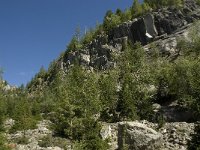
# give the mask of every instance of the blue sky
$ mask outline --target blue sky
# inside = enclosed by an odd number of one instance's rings
[[[132,3],[132,0],[0,0],[0,65],[4,70],[3,78],[13,85],[17,85],[26,84],[39,70],[43,66],[47,69],[50,62],[58,57],[66,48],[67,43],[69,42],[74,33],[76,27],[79,26],[83,29],[95,26],[97,21],[101,23],[106,12],[106,11],[110,9],[114,11],[118,8],[124,9],[130,7]]]

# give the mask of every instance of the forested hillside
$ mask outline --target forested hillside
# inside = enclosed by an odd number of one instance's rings
[[[74,36],[64,52],[50,64],[47,71],[43,67],[27,85],[16,88],[8,87],[7,83],[2,79],[2,70],[0,73],[0,149],[56,149],[92,150],[123,149],[200,149],[199,131],[200,111],[200,24],[198,20],[200,19],[200,1],[188,0],[146,0],[141,4],[136,0],[134,0],[132,6],[124,10],[117,9],[116,12],[107,11],[102,24],[98,24],[94,29],[91,29],[84,34],[77,27]],[[136,137],[131,133],[133,129],[139,132],[140,128],[146,128],[153,137],[148,137],[149,135],[143,132]],[[139,126],[138,124],[145,121],[148,122],[148,128],[144,127],[145,123],[136,129],[132,126]],[[104,128],[105,124],[110,126],[106,130],[106,136],[102,133]],[[140,136],[142,136],[143,143],[138,145]],[[172,131],[180,137],[172,137]],[[181,129],[182,123],[187,126]],[[113,129],[117,133],[115,139]],[[171,126],[177,129],[171,131]],[[174,127],[173,123],[179,122]],[[170,138],[164,138],[169,135]],[[139,123],[135,123],[136,119]],[[116,142],[113,147],[114,140]],[[40,136],[35,137],[36,134]]]

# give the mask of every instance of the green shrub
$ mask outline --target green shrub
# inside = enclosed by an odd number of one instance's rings
[[[189,141],[188,146],[189,144],[188,149],[191,150],[200,150],[200,123],[198,123],[195,127],[195,131],[193,135],[192,134],[192,139],[193,140]]]
[[[120,112],[121,117],[125,118],[134,119],[138,119],[138,117],[140,117],[144,119],[146,118],[147,119],[151,113],[152,108],[151,107],[151,95],[148,91],[147,89],[150,84],[151,84],[152,80],[152,78],[150,74],[150,69],[146,61],[147,61],[144,51],[144,50],[138,42],[134,46],[130,46],[126,48],[124,52],[121,56],[119,67],[120,67],[120,76],[119,74],[120,80],[121,89],[119,92],[119,96],[118,109],[121,113]]]
[[[116,111],[118,101],[117,88],[119,86],[118,83],[118,79],[119,77],[117,71],[111,70],[110,72],[109,70],[107,74],[102,73],[101,77],[99,79],[99,83],[100,99],[102,103],[103,106],[102,107],[103,109],[101,113],[101,118],[105,121],[109,121],[111,122],[119,120],[119,116],[117,116]]]
[[[46,136],[42,138],[38,141],[38,145],[41,147],[52,147],[53,145],[53,140],[52,135],[47,135],[49,136]]]
[[[15,142],[18,144],[24,144],[24,145],[29,143],[28,138],[23,136],[24,137],[21,137],[14,139],[14,143]]]
[[[9,150],[11,149],[7,146],[6,145],[6,139],[2,133],[0,131],[0,150]]]
[[[114,28],[121,23],[121,19],[120,16],[116,15],[117,14],[109,13],[107,12],[106,16],[104,18],[103,25],[104,29],[107,33],[113,29]]]
[[[151,8],[156,9],[168,6],[171,6],[178,7],[178,8],[183,6],[184,2],[184,0],[144,0],[144,3],[147,3]]]
[[[196,2],[199,6],[200,4],[200,0],[196,0]]]
[[[26,95],[22,94],[20,95],[18,95],[18,99],[16,100],[18,100],[15,107],[15,115],[13,117],[14,121],[15,119],[15,123],[14,125],[11,129],[10,132],[14,132],[18,130],[22,130],[24,134],[25,137],[25,132],[26,130],[36,128],[37,119],[36,121],[34,117],[32,114],[31,110],[31,106],[26,97]]]

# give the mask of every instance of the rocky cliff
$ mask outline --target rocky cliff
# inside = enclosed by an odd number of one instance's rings
[[[162,128],[158,129],[158,124],[147,122],[149,121],[142,120],[144,121],[126,122],[122,122],[111,124],[107,124],[109,123],[104,124],[102,130],[101,129],[101,134],[103,138],[109,138],[111,139],[109,144],[111,145],[111,150],[117,149],[121,149],[125,148],[133,150],[186,150],[187,148],[188,141],[191,140],[191,135],[194,131],[194,123],[178,122],[170,123],[166,123]]]
[[[153,43],[160,51],[163,55],[168,56],[171,60],[175,59],[178,54],[178,52],[176,48],[178,39],[184,36],[187,36],[188,30],[191,24],[200,18],[200,7],[192,0],[186,0],[184,7],[180,9],[174,8],[164,8],[148,13],[141,17],[123,23],[114,28],[107,34],[103,33],[99,35],[83,48],[72,52],[65,52],[60,58],[56,60],[53,66],[54,72],[62,70],[65,74],[69,70],[70,66],[76,62],[92,71],[95,70],[105,70],[116,66],[116,60],[112,57],[114,53],[120,54],[126,46],[128,42],[134,43],[139,42],[143,45],[147,53],[151,50],[151,43]],[[172,150],[187,149],[187,142],[191,139],[191,135],[193,132],[195,124],[193,123],[186,123],[186,111],[177,112],[174,106],[159,106],[158,112],[163,111],[164,116],[167,117],[166,121],[172,121],[165,124],[162,128],[158,128],[159,125],[155,123],[151,123],[147,121],[131,122],[122,122],[110,124],[108,123],[102,123],[103,127],[101,133],[102,139],[110,138],[110,143],[111,149],[121,149],[125,148],[132,149],[170,149]],[[29,138],[32,146],[28,145],[24,146],[22,145],[18,145],[19,149],[31,149],[30,147],[42,148],[38,145],[38,137],[42,136],[46,137],[51,131],[46,130],[46,126],[44,132],[39,129],[27,132]],[[54,75],[51,71],[44,78],[38,77],[38,81],[35,87],[28,87],[32,90],[42,90],[41,87],[47,85],[54,80]],[[8,136],[11,140],[17,137],[15,134],[8,134]],[[22,135],[22,132],[17,135]],[[188,113],[190,117],[192,115]],[[182,117],[183,113],[185,117]]]
[[[31,91],[33,91],[37,89],[41,89],[43,85],[48,85],[54,78],[55,72],[58,72],[58,70],[62,70],[63,72],[67,72],[68,68],[73,64],[78,62],[79,64],[84,66],[90,70],[105,70],[116,66],[116,60],[112,57],[113,53],[120,53],[127,44],[127,42],[135,43],[140,42],[148,53],[151,49],[151,43],[154,43],[161,53],[166,56],[170,56],[169,58],[173,60],[177,55],[178,53],[176,48],[178,39],[184,36],[187,36],[188,30],[191,24],[196,21],[200,19],[200,6],[196,4],[195,0],[186,0],[183,8],[179,9],[172,7],[164,8],[151,12],[133,20],[128,21],[121,24],[114,28],[107,34],[103,33],[98,35],[96,39],[94,39],[82,49],[77,49],[76,51],[70,52],[66,51],[61,57],[56,60],[53,67],[54,73],[49,72],[48,77],[38,79],[38,84],[30,87]]]
[[[85,49],[78,50],[75,52],[71,52],[67,53],[64,57],[60,59],[60,68],[67,69],[70,64],[73,64],[78,58],[79,63],[90,68],[94,68],[102,70],[108,68],[115,66],[115,62],[112,59],[111,54],[114,52],[119,52],[124,48],[122,47],[126,45],[127,41],[131,41],[132,43],[139,42],[143,45],[146,45],[154,41],[158,41],[161,52],[169,55],[175,52],[176,46],[176,38],[182,36],[187,33],[187,29],[190,25],[192,23],[200,18],[200,7],[192,0],[186,0],[184,7],[181,9],[174,8],[172,7],[160,9],[147,14],[143,16],[117,26],[117,27],[110,31],[108,35],[102,34],[100,35],[89,44],[87,45]]]

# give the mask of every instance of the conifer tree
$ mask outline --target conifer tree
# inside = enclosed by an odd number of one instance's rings
[[[21,94],[17,96],[19,97],[15,97],[19,99],[17,99],[17,103],[15,107],[15,111],[14,118],[16,120],[15,124],[12,128],[12,130],[16,131],[17,130],[22,130],[23,132],[23,138],[25,138],[25,136],[26,130],[30,129],[35,128],[36,124],[36,122],[33,117],[32,115],[31,108],[30,104],[26,98],[25,94],[21,93]]]
[[[119,90],[118,80],[119,76],[118,75],[118,71],[111,70],[106,74],[102,74],[100,78],[99,77],[99,81],[100,99],[101,100],[103,107],[102,113],[102,117],[104,120],[111,121],[117,121],[119,119],[116,111],[118,100],[118,95],[117,91]]]
[[[119,93],[119,97],[118,110],[122,113],[120,114],[122,118],[131,119],[136,119],[139,117],[144,118],[148,118],[151,113],[151,99],[150,94],[147,89],[150,84],[151,80],[151,78],[148,66],[146,62],[146,58],[145,55],[144,50],[139,43],[136,43],[133,47],[131,46],[127,47],[122,55],[121,59],[120,60],[120,79],[121,89]]]
[[[134,0],[131,8],[131,11],[133,18],[137,17],[142,14],[143,11],[141,5],[138,0]]]

